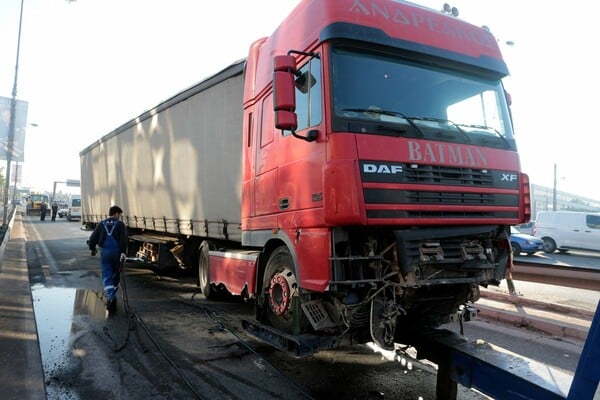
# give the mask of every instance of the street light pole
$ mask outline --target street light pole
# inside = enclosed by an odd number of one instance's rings
[[[13,154],[15,130],[16,108],[17,85],[18,79],[18,72],[20,51],[20,47],[22,23],[24,0],[21,0],[20,16],[19,21],[18,36],[15,69],[14,80],[10,110],[10,117],[7,148],[6,173],[6,182],[4,188],[3,224],[3,226],[7,226],[8,208],[8,194],[10,183],[10,170]]]
[[[15,176],[13,188],[13,193],[12,197],[13,203],[13,208],[15,203],[17,190],[17,186],[19,174],[19,162],[17,159],[15,166]]]

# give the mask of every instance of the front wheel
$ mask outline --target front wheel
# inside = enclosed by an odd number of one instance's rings
[[[285,332],[292,332],[294,327],[294,319],[301,317],[294,314],[300,309],[299,304],[295,304],[294,299],[298,301],[298,284],[296,279],[294,265],[292,257],[289,251],[285,246],[281,246],[274,251],[269,258],[263,278],[263,292],[264,300],[263,304],[265,317],[267,323],[276,328]]]

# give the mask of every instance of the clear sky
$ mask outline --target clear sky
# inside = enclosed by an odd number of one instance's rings
[[[79,152],[103,135],[176,93],[211,75],[233,62],[246,56],[248,47],[254,40],[270,34],[299,0],[233,0],[226,2],[187,0],[25,0],[17,98],[29,102],[28,121],[39,126],[27,128],[23,186],[52,191],[53,182],[79,178]],[[513,99],[512,111],[523,170],[529,174],[533,183],[548,186],[553,185],[553,164],[557,164],[558,189],[600,200],[600,188],[596,174],[600,149],[599,130],[595,118],[600,103],[596,95],[600,92],[598,34],[594,29],[600,10],[600,2],[574,0],[567,3],[512,0],[457,0],[448,2],[460,10],[459,18],[480,25],[487,25],[499,40],[511,74],[504,82]],[[13,82],[20,0],[0,0],[0,96],[11,97]],[[441,10],[443,1],[421,0],[415,2]],[[514,42],[514,46],[505,45],[506,40]]]

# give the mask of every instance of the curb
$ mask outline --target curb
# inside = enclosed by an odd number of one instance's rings
[[[513,304],[519,306],[525,306],[556,313],[589,319],[593,319],[595,312],[579,308],[568,306],[526,298],[522,296],[495,292],[491,291],[481,291],[480,294],[482,298],[500,302]]]
[[[23,225],[20,217],[14,215],[11,219],[10,228],[3,240],[5,247],[0,266],[0,356],[3,361],[0,365],[0,376],[1,398],[8,400],[35,400],[47,398],[46,387],[36,322],[30,285],[26,251],[26,239]]]
[[[552,319],[528,315],[524,315],[518,312],[501,309],[486,305],[477,304],[473,305],[477,308],[479,318],[487,320],[491,320],[509,324],[520,327],[528,328],[548,334],[558,338],[573,339],[584,341],[587,339],[589,328],[580,326],[563,321],[559,321]]]

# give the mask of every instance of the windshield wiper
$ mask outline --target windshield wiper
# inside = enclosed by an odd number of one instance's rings
[[[500,137],[507,147],[507,149],[511,149],[511,147],[510,143],[506,138],[506,137],[499,132],[499,131],[494,128],[483,125],[469,124],[459,124],[462,126],[470,128],[480,129],[493,132],[499,137]]]
[[[384,110],[380,109],[362,108],[344,108],[340,111],[345,111],[366,113],[370,113],[382,115],[393,116],[400,117],[404,119],[413,127],[420,137],[423,137],[424,135],[420,128],[412,121],[411,122],[411,117],[406,117],[403,113],[396,111]]]
[[[430,117],[408,117],[408,118],[416,120],[427,121],[443,123],[451,125],[455,127],[460,134],[464,137],[466,142],[470,142],[471,140],[467,133],[462,129],[459,126],[459,125],[449,120],[445,119]]]

